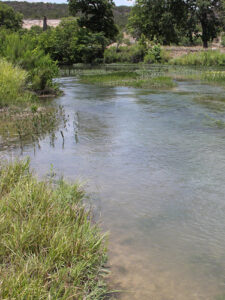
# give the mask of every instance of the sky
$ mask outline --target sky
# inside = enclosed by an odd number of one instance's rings
[[[116,5],[117,6],[124,5],[128,6],[132,6],[134,2],[134,0],[114,0],[114,1]],[[30,0],[32,1],[26,0],[18,0],[20,1],[35,2],[42,2],[57,3],[67,3],[67,1],[65,0],[48,0],[44,1],[38,0]]]

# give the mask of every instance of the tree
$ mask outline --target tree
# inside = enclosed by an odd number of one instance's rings
[[[187,0],[188,9],[189,9],[191,15],[195,15],[200,24],[202,29],[201,36],[204,48],[208,48],[208,42],[212,40],[217,37],[218,34],[221,30],[224,25],[225,0]]]
[[[86,28],[94,33],[103,33],[105,37],[110,40],[114,40],[118,32],[118,30],[114,22],[113,11],[114,4],[112,0],[69,0],[69,9],[72,15],[76,16],[76,14],[80,16],[78,20],[79,25]]]
[[[22,14],[15,12],[12,8],[7,5],[0,2],[0,28],[4,28],[13,30],[17,30],[23,27],[22,26],[23,20],[22,22],[23,17]]]
[[[137,0],[135,5],[132,9],[130,19],[129,17],[128,27],[132,34],[139,38],[143,33],[148,39],[152,40],[156,39],[164,44],[178,43],[182,28],[184,28],[184,23],[186,12],[186,7],[184,4],[183,0]]]
[[[71,65],[75,63],[92,63],[97,61],[103,58],[103,54],[107,41],[102,32],[98,33],[94,33],[90,32],[87,28],[82,28],[77,24],[77,19],[73,17],[62,19],[61,23],[56,28],[47,30],[41,34],[38,38],[38,46],[46,52],[50,54],[52,59],[59,62],[62,65]]]
[[[139,37],[142,33],[151,40],[156,39],[163,42],[163,44],[178,43],[181,38],[185,36],[189,38],[191,44],[193,41],[193,36],[197,34],[199,24],[201,27],[201,31],[200,35],[202,39],[204,48],[208,48],[208,42],[217,36],[224,24],[225,0],[136,0],[136,3],[131,12],[129,20],[128,27],[134,36]]]

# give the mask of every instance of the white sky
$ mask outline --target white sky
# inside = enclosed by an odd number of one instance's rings
[[[114,0],[114,1],[117,6],[121,5],[132,6],[134,2],[134,0]],[[42,2],[57,3],[67,3],[67,1],[65,0],[48,0],[44,1],[36,0],[30,0],[32,1],[27,0],[27,2]],[[17,0],[20,1],[25,1],[23,0]]]

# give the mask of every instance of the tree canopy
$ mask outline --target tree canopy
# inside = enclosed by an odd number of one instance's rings
[[[203,46],[207,47],[209,41],[216,37],[218,33],[224,25],[225,0],[137,0],[131,12],[128,27],[134,36],[139,37],[143,34],[151,40],[156,39],[164,44],[176,43],[177,44],[182,37],[187,36],[192,43],[193,41],[193,36],[197,34],[202,37]],[[199,25],[201,29],[199,31]]]
[[[21,28],[22,26],[22,21],[23,17],[22,14],[15,12],[12,8],[7,5],[0,2],[0,27],[13,30],[17,30]]]
[[[94,33],[98,33],[102,32],[107,39],[113,40],[117,34],[118,30],[114,22],[114,18],[113,13],[114,4],[112,0],[69,0],[69,10],[73,16],[79,15],[78,22],[81,27],[84,27]]]

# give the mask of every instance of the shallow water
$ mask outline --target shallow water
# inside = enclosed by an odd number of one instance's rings
[[[1,151],[1,157],[30,156],[32,165],[40,176],[48,173],[52,164],[57,175],[63,174],[67,179],[84,181],[90,196],[90,201],[98,215],[104,229],[110,232],[109,238],[111,281],[111,287],[124,290],[119,299],[189,300],[196,299],[212,300],[225,293],[225,127],[225,107],[223,102],[213,106],[204,101],[204,96],[217,95],[221,98],[224,94],[224,90],[218,87],[212,87],[195,82],[179,82],[178,87],[170,91],[153,91],[121,87],[113,88],[79,84],[75,78],[60,78],[59,81],[65,94],[52,102],[52,105],[63,105],[69,117],[67,130],[64,130],[64,144],[60,132],[56,133],[54,147],[49,142],[50,136],[40,141],[40,148],[34,149],[32,145],[27,145],[22,150],[15,148]],[[196,101],[200,95],[202,101]]]

